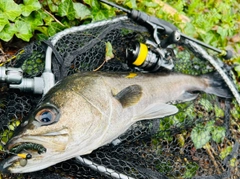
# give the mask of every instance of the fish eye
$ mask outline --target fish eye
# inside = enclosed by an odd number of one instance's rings
[[[42,108],[36,113],[35,118],[38,121],[43,125],[47,125],[57,122],[59,118],[59,112],[53,107],[44,107],[46,108]]]

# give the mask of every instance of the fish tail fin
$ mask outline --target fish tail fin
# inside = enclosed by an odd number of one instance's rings
[[[204,91],[207,93],[216,95],[220,97],[227,98],[231,98],[233,97],[232,93],[227,85],[221,76],[218,72],[214,72],[206,74],[200,76],[205,79],[207,83],[207,87]]]

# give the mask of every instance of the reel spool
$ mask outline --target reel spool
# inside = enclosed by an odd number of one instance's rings
[[[129,66],[131,66],[139,68],[149,72],[154,72],[158,71],[161,67],[163,67],[169,70],[172,70],[173,66],[172,58],[168,59],[166,58],[170,58],[169,53],[166,49],[161,49],[154,47],[153,49],[152,46],[148,46],[145,44],[139,42],[135,42],[132,48],[127,48],[126,51],[126,59]]]

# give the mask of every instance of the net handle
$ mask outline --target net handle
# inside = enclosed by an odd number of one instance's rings
[[[82,164],[90,168],[95,171],[100,172],[107,176],[110,176],[111,178],[118,179],[135,179],[133,178],[128,176],[122,173],[120,173],[112,169],[106,167],[102,165],[100,165],[85,158],[80,157],[82,156],[79,156],[75,157],[75,158],[77,162],[78,163]]]

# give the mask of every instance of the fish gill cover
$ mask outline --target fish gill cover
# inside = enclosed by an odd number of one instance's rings
[[[136,178],[140,179],[145,178],[216,178],[237,178],[240,176],[239,159],[239,145],[236,138],[237,125],[230,125],[230,111],[233,102],[219,98],[213,95],[201,94],[196,100],[177,105],[180,111],[175,115],[161,119],[141,121],[131,126],[129,130],[119,137],[114,142],[100,148],[88,155],[82,156],[85,161],[81,162],[73,159],[58,164],[41,171],[25,174],[2,174],[2,178],[97,178]],[[134,71],[135,69],[128,67],[125,62],[125,56],[126,48],[133,45],[135,41],[143,42],[151,37],[148,31],[143,27],[136,24],[130,20],[126,19],[112,23],[65,35],[58,41],[54,47],[53,64],[53,71],[57,80],[80,71],[91,71],[95,70],[104,71]],[[1,150],[12,135],[15,128],[30,111],[35,108],[41,96],[18,92],[7,87],[7,85],[1,83],[0,98],[0,128],[1,132],[0,139],[0,148]],[[39,76],[43,70],[43,66],[46,49],[50,42],[40,42],[30,44],[17,54],[17,58],[6,65],[9,67],[22,67],[24,73],[24,77],[30,77]],[[174,71],[194,75],[201,75],[214,71],[214,68],[206,61],[197,58],[185,48],[182,46],[173,46],[176,56],[174,60]],[[106,44],[110,43],[114,57],[106,62]],[[2,152],[0,159],[4,160],[8,155]],[[237,111],[231,111],[237,115]],[[91,165],[86,164],[90,161]]]

